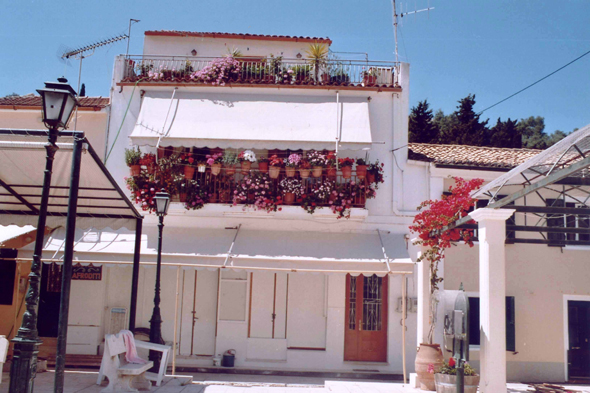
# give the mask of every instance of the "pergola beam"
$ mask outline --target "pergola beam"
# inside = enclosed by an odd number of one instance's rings
[[[30,209],[32,213],[39,214],[39,210],[23,197],[19,194],[1,179],[0,180],[0,186],[2,186],[8,193]]]
[[[561,233],[584,234],[590,234],[590,228],[559,227],[533,226],[511,225],[506,225],[506,231],[509,232],[519,231],[520,232],[540,232]],[[462,228],[469,229],[478,229],[478,224],[465,224],[460,227]],[[511,241],[515,239],[513,239],[507,239]]]

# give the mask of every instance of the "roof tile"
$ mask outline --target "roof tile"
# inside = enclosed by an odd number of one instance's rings
[[[327,37],[290,36],[286,35],[269,35],[261,34],[239,33],[215,32],[198,32],[171,30],[152,30],[144,32],[146,36],[179,36],[206,37],[215,38],[238,39],[269,40],[282,41],[316,42],[321,43],[330,44],[333,42]]]
[[[20,106],[41,107],[42,104],[40,96],[30,94],[30,95],[21,96],[7,97],[0,98],[0,106]],[[78,97],[79,107],[103,108],[109,105],[109,98],[97,97]]]

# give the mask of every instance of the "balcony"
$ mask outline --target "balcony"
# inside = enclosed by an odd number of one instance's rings
[[[311,60],[301,59],[286,59],[279,57],[255,58],[244,57],[236,58],[229,57],[219,58],[172,56],[129,56],[125,58],[118,58],[119,67],[122,71],[120,83],[130,83],[189,84],[246,86],[259,85],[274,85],[308,87],[323,87],[338,86],[350,88],[375,88],[380,89],[399,88],[398,72],[399,68],[396,62],[331,59],[322,60],[315,64]]]

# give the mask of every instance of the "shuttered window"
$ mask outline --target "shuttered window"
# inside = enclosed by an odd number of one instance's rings
[[[480,337],[479,333],[480,327],[480,303],[478,297],[469,297],[469,330],[470,334],[469,341],[469,345],[480,345]],[[509,295],[506,299],[506,351],[516,351],[515,332],[515,298]]]

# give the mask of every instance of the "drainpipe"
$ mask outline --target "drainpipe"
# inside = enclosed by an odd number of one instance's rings
[[[337,129],[336,136],[335,153],[336,157],[336,170],[338,170],[339,169],[338,160],[339,144],[341,136],[341,133],[339,121],[339,112],[340,108],[339,99],[339,91],[336,91],[336,105],[337,103],[336,112],[336,125]]]
[[[398,165],[396,156],[395,155],[397,150],[395,146],[395,97],[396,93],[392,93],[392,101],[391,107],[392,119],[392,144],[391,151],[393,156],[392,171],[393,178],[392,181],[392,211],[395,215],[403,217],[413,217],[418,213],[415,211],[406,211],[398,209],[398,200],[395,194],[395,179],[396,167],[398,167],[401,174],[400,179],[400,191],[399,195],[403,198],[403,178],[404,172],[402,168]]]

